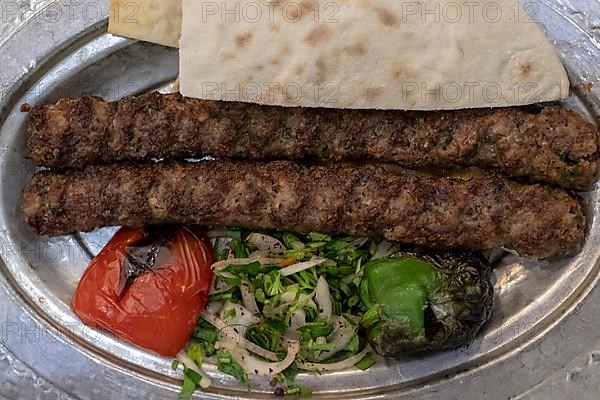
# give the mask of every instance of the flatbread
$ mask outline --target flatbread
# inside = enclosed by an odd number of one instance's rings
[[[235,100],[285,106],[427,110],[519,105],[554,100],[568,95],[569,81],[559,58],[539,27],[516,0],[410,2],[383,0],[277,0],[261,2],[233,0],[218,2],[182,0],[183,17],[180,50],[181,93],[186,96],[216,100]]]
[[[173,47],[178,47],[181,28],[181,0],[112,0],[109,16],[109,23],[108,32],[117,35],[155,43]]]

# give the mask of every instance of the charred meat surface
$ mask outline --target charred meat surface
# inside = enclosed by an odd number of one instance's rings
[[[198,163],[119,164],[92,166],[63,173],[44,171],[37,173],[23,192],[22,211],[26,222],[39,234],[59,235],[113,225],[138,226],[169,223],[236,226],[277,229],[304,232],[316,231],[331,234],[380,235],[390,240],[438,248],[464,247],[475,250],[503,247],[514,249],[522,255],[539,257],[564,256],[576,252],[584,241],[585,219],[578,201],[562,189],[539,185],[520,184],[495,174],[476,174],[467,179],[425,175],[402,169],[393,172],[376,165],[350,166],[346,165],[304,166],[288,161],[258,162],[207,161]]]
[[[577,189],[588,188],[596,179],[598,166],[597,128],[574,112],[558,106],[497,108],[434,112],[330,109],[264,106],[248,103],[208,101],[183,97],[177,94],[148,93],[137,97],[128,97],[110,103],[96,97],[60,100],[55,104],[34,107],[30,112],[27,145],[31,158],[42,165],[59,168],[78,167],[93,163],[164,158],[179,159],[209,155],[219,158],[235,158],[257,160],[287,159],[294,160],[308,158],[324,160],[372,160],[395,163],[408,168],[456,168],[472,166],[495,169],[508,176],[522,177]]]

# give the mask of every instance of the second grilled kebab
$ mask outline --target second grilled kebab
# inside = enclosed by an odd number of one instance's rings
[[[584,238],[585,220],[580,204],[564,190],[543,185],[520,184],[494,174],[477,174],[467,179],[424,175],[407,170],[391,171],[375,165],[351,166],[304,166],[288,161],[278,161],[266,163],[250,162],[207,161],[198,163],[181,163],[169,162],[144,165],[123,163],[88,167],[63,173],[43,171],[35,175],[23,193],[22,210],[26,222],[39,234],[59,235],[113,225],[140,226],[151,224],[192,224],[270,228],[302,232],[316,231],[331,234],[380,235],[390,240],[439,248],[462,247],[478,250],[504,246],[516,250],[522,255],[542,257],[567,255],[579,250]]]

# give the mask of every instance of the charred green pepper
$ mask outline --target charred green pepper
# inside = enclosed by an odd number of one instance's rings
[[[491,270],[489,263],[482,256],[469,253],[448,253],[433,255],[425,255],[410,253],[403,253],[396,257],[373,260],[364,265],[364,274],[360,288],[361,299],[368,309],[363,318],[363,325],[367,330],[368,339],[374,349],[381,355],[387,357],[394,357],[418,351],[454,348],[468,344],[491,315],[493,300],[493,290],[489,277]]]

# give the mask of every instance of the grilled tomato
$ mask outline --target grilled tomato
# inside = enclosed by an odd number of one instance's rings
[[[198,227],[179,227],[149,226],[139,229],[121,228],[93,260],[80,281],[72,301],[72,309],[86,325],[103,328],[138,346],[165,356],[173,356],[181,350],[191,335],[208,298],[213,275],[211,269],[212,257],[209,240]]]

